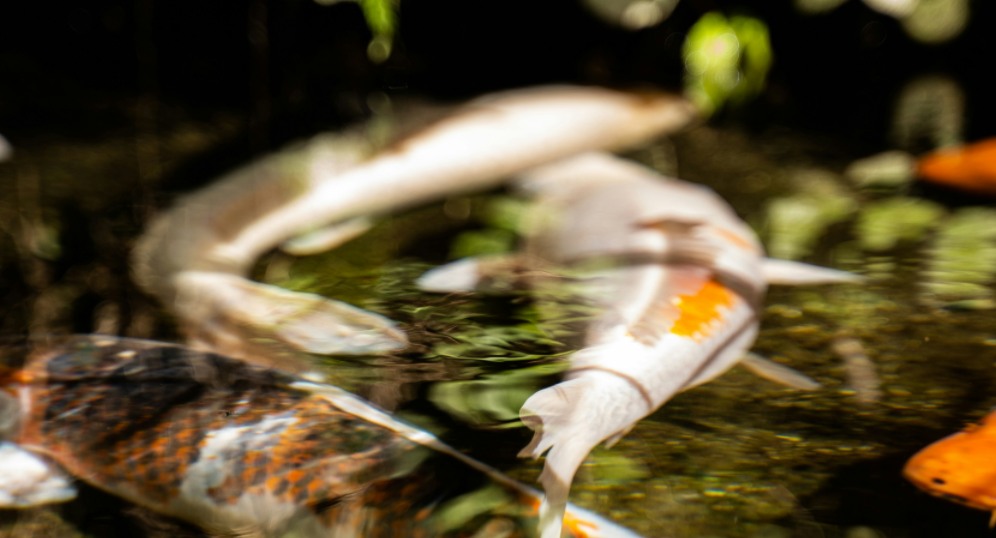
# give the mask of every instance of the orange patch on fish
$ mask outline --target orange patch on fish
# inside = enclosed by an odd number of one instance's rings
[[[566,512],[563,522],[563,528],[570,532],[568,536],[572,538],[588,538],[592,536],[589,532],[598,530],[596,525],[591,522],[576,517],[569,512]]]
[[[735,294],[724,286],[713,280],[709,280],[697,291],[691,294],[684,294],[676,296],[673,300],[674,306],[679,310],[680,314],[670,329],[671,333],[698,341],[707,336],[711,326],[719,318],[721,309],[731,308],[736,298]]]
[[[963,431],[944,438],[926,447],[912,457],[904,467],[903,475],[918,487],[931,494],[978,509],[996,512],[996,415],[993,411],[980,424],[970,426]]]
[[[996,138],[990,138],[969,145],[939,150],[923,156],[917,163],[917,173],[920,178],[941,184],[978,193],[996,195]]]

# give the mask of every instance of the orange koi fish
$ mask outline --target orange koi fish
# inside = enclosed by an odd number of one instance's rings
[[[941,184],[981,194],[996,195],[996,138],[989,138],[968,145],[942,149],[929,153],[918,160],[916,170],[918,177]]]
[[[785,261],[766,260],[756,235],[719,196],[702,186],[664,177],[643,166],[605,154],[586,154],[523,173],[521,187],[537,196],[535,228],[527,231],[525,245],[517,260],[464,260],[430,271],[418,281],[423,288],[435,291],[469,290],[490,279],[489,267],[526,267],[525,275],[565,275],[556,268],[579,267],[595,261],[596,270],[583,273],[586,300],[601,312],[587,325],[581,349],[570,356],[566,379],[529,397],[519,413],[524,423],[536,433],[520,456],[538,457],[548,453],[541,480],[547,498],[542,510],[543,538],[558,537],[571,483],[579,466],[595,446],[603,442],[612,443],[679,392],[709,381],[744,359],[758,332],[758,310],[769,282],[798,283],[854,281],[852,274]],[[793,384],[812,386],[812,381],[770,363],[760,367],[767,376],[790,377]]]
[[[175,345],[100,336],[78,336],[45,345],[0,349],[0,507],[14,508],[67,500],[75,496],[75,478],[154,511],[198,525],[214,535],[266,537],[338,537],[535,536],[540,495],[447,446],[432,435],[399,422],[355,396],[334,387],[317,384],[277,371]],[[568,537],[631,537],[635,534],[589,512],[570,507]]]
[[[903,475],[916,486],[930,494],[974,508],[992,512],[991,525],[996,524],[996,410],[982,419],[981,423],[971,425],[964,430],[935,442],[915,454],[905,465]]]
[[[362,130],[324,136],[251,165],[185,199],[156,221],[138,243],[133,256],[135,280],[176,314],[190,342],[215,351],[241,354],[249,338],[265,337],[304,352],[323,354],[370,354],[400,349],[408,343],[404,334],[387,318],[324,297],[294,292],[248,280],[245,276],[260,254],[311,231],[322,238],[304,249],[329,248],[366,230],[368,218],[452,194],[494,187],[513,173],[593,149],[611,150],[626,148],[686,125],[695,115],[691,104],[679,96],[662,93],[626,93],[602,88],[562,87],[536,88],[499,93],[474,100],[446,118],[379,149]]]

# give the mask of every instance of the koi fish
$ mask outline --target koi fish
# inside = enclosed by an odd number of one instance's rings
[[[919,177],[936,183],[986,195],[996,195],[996,138],[990,138],[967,145],[937,150],[922,157],[917,161],[916,172]]]
[[[592,449],[600,443],[612,444],[677,393],[709,381],[742,360],[758,333],[760,307],[769,282],[788,283],[848,282],[857,278],[849,273],[787,261],[766,259],[756,235],[720,197],[706,187],[664,177],[649,168],[605,154],[587,154],[522,173],[522,189],[537,196],[536,207],[541,217],[526,234],[525,245],[516,260],[461,260],[426,273],[418,282],[424,289],[435,291],[469,290],[493,278],[490,267],[517,267],[523,275],[564,275],[563,268],[594,264],[594,270],[583,272],[585,299],[600,311],[587,326],[580,351],[572,353],[564,380],[529,397],[520,410],[521,419],[535,434],[519,456],[535,458],[548,453],[540,480],[546,495],[541,515],[544,538],[557,537],[574,474]],[[752,356],[747,365],[796,385],[813,388],[814,381]]]
[[[159,513],[191,522],[215,535],[329,537],[534,536],[541,495],[443,444],[438,438],[392,418],[361,399],[336,387],[309,382],[282,372],[175,345],[102,336],[78,336],[30,349],[0,349],[0,507],[15,508],[68,500],[75,496],[73,477]],[[585,510],[569,508],[569,537],[635,537],[633,533]]]
[[[991,512],[990,526],[996,525],[996,462],[993,457],[996,446],[996,412],[991,412],[978,424],[971,425],[964,430],[935,442],[915,454],[906,464],[903,470],[905,478],[927,493],[971,507]]]
[[[139,241],[133,255],[134,276],[140,286],[173,310],[190,342],[213,350],[241,354],[252,338],[266,337],[301,351],[320,354],[367,354],[396,350],[406,345],[406,337],[388,318],[316,295],[297,293],[245,279],[250,266],[262,253],[311,231],[320,235],[319,246],[326,249],[366,230],[368,217],[456,193],[494,187],[510,174],[591,149],[622,149],[685,126],[694,116],[693,107],[681,97],[662,93],[626,93],[597,88],[543,87],[495,94],[471,102],[450,116],[382,149],[358,131],[318,137],[301,147],[276,154],[250,166],[185,199],[161,216]]]

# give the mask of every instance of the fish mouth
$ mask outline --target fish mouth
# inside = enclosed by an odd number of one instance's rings
[[[927,479],[913,478],[906,474],[906,478],[921,490],[933,496],[968,507],[986,511],[992,511],[996,510],[996,503],[987,503],[948,491],[938,489],[939,484],[943,484],[943,482],[938,482],[934,479]]]

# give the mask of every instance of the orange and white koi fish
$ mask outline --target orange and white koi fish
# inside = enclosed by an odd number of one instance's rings
[[[419,284],[434,291],[467,290],[488,278],[488,265],[526,267],[524,274],[557,275],[556,267],[578,267],[597,260],[595,271],[583,273],[587,299],[601,312],[588,324],[581,349],[571,355],[564,381],[536,393],[525,402],[519,415],[536,434],[520,455],[538,457],[549,450],[540,480],[547,496],[542,511],[543,538],[559,537],[561,519],[575,472],[592,449],[601,442],[612,443],[679,392],[711,380],[744,358],[758,331],[758,310],[769,282],[800,283],[854,281],[855,275],[786,261],[767,260],[754,233],[717,194],[702,186],[664,177],[643,166],[604,154],[587,154],[523,173],[523,187],[538,195],[537,211],[544,216],[526,236],[524,251],[517,262],[463,260],[426,273]],[[764,372],[812,389],[813,381],[771,363],[760,366]]]
[[[75,496],[74,477],[153,511],[199,525],[213,535],[267,537],[342,537],[535,536],[541,494],[444,445],[437,437],[398,421],[355,396],[331,386],[312,383],[285,373],[176,345],[101,336],[78,336],[34,347],[0,348],[0,508],[16,508],[69,500]],[[637,535],[594,514],[570,506],[568,536],[633,538]]]
[[[990,138],[962,146],[940,149],[923,156],[917,161],[916,172],[918,177],[940,184],[972,192],[989,195],[996,195],[996,138]]]
[[[974,424],[959,432],[935,442],[915,454],[906,464],[903,471],[904,476],[915,485],[930,494],[974,508],[993,513],[990,525],[996,524],[996,446],[996,412],[991,412],[978,424]]]
[[[160,218],[140,240],[133,256],[135,277],[139,284],[175,312],[191,342],[216,350],[238,352],[249,337],[268,337],[309,353],[376,353],[404,347],[407,338],[389,319],[336,301],[260,284],[244,278],[259,255],[306,232],[334,225],[321,243],[325,248],[366,230],[365,218],[449,195],[494,186],[513,173],[592,149],[618,150],[685,126],[694,116],[693,106],[678,96],[660,93],[635,94],[596,88],[544,87],[494,94],[471,102],[450,116],[380,150],[359,132],[316,138],[303,147],[262,160],[185,199]]]

